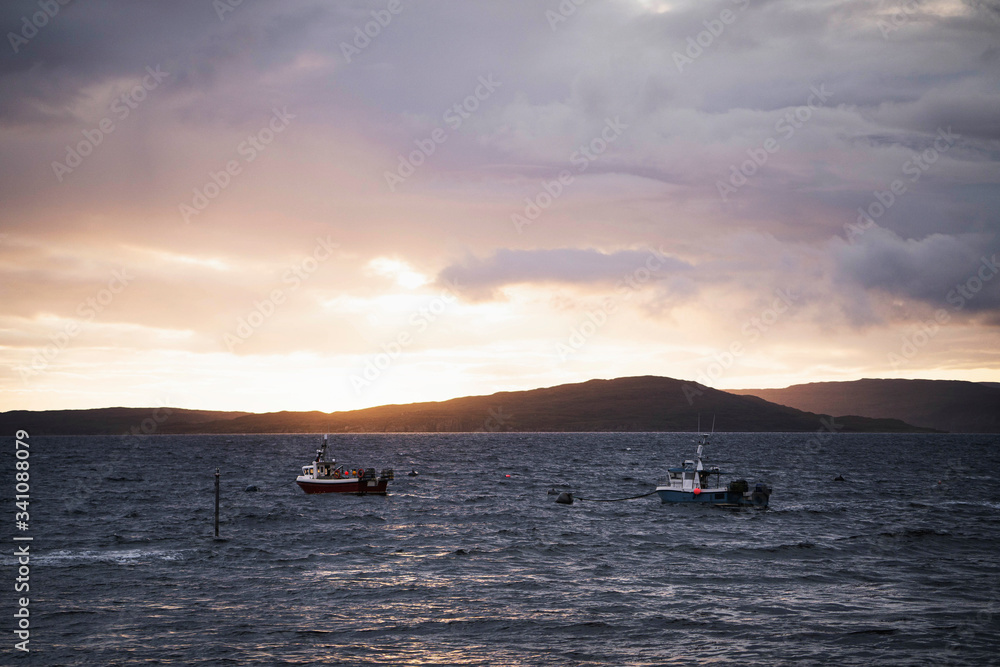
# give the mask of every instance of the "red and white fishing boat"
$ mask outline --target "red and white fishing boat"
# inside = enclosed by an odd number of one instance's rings
[[[394,479],[393,469],[384,469],[376,475],[375,468],[366,468],[348,469],[336,463],[336,459],[329,457],[328,436],[324,435],[322,448],[317,451],[316,459],[310,464],[302,467],[302,475],[297,477],[296,482],[304,492],[309,494],[337,492],[364,495],[369,494],[386,495],[388,481]]]

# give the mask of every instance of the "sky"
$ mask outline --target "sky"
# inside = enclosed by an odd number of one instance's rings
[[[147,2],[33,0],[0,5],[0,388],[0,410],[162,406],[243,411],[345,410],[637,375],[664,375],[727,390],[879,376],[1000,382],[1000,4],[980,1],[550,0],[336,2],[239,0]]]

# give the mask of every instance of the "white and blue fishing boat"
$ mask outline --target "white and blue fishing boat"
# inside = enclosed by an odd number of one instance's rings
[[[705,467],[702,461],[704,447],[709,444],[709,435],[704,433],[698,446],[695,460],[684,460],[682,467],[670,468],[666,479],[655,489],[663,503],[699,503],[727,507],[740,507],[744,506],[767,507],[772,489],[764,482],[756,482],[752,488],[746,480],[740,479],[723,484],[721,480],[723,475],[731,474],[720,471],[719,466]]]

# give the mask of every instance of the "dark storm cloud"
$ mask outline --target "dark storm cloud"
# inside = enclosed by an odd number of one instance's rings
[[[661,280],[693,268],[690,264],[655,250],[629,250],[607,253],[592,249],[559,248],[542,250],[518,250],[502,249],[484,259],[471,257],[460,263],[445,268],[438,277],[441,281],[454,284],[472,295],[485,295],[500,287],[521,283],[559,283],[585,286],[600,283],[613,284],[626,280],[638,271],[648,275],[645,279]]]
[[[834,250],[837,278],[842,283],[859,285],[865,289],[878,290],[898,298],[914,299],[935,307],[951,307],[957,304],[959,294],[963,308],[971,312],[1000,310],[1000,273],[997,238],[979,235],[952,236],[935,233],[920,240],[903,239],[894,233],[874,227],[853,244],[838,243]]]
[[[253,87],[256,76],[291,58],[308,42],[309,28],[331,13],[309,3],[297,3],[293,6],[271,7],[245,2],[221,21],[212,3],[193,0],[135,3],[116,0],[94,0],[66,5],[25,43],[16,42],[16,54],[9,34],[22,34],[24,17],[39,13],[37,2],[5,3],[0,10],[0,27],[6,36],[0,52],[0,123],[7,125],[75,122],[72,110],[91,87],[137,76],[145,67],[159,65],[171,72],[173,93],[206,94],[225,84],[226,77],[237,77]]]

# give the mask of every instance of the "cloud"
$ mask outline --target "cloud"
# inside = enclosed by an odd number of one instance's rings
[[[690,358],[690,345],[727,344],[744,323],[769,308],[780,289],[802,295],[766,340],[775,356],[760,367],[795,366],[786,349],[817,359],[836,346],[844,365],[861,356],[885,358],[865,336],[892,342],[900,328],[947,304],[950,291],[972,279],[1000,236],[1000,162],[997,158],[1000,21],[991,3],[959,1],[631,0],[583,3],[525,0],[486,3],[406,2],[348,62],[343,51],[386,5],[385,0],[242,2],[221,19],[209,0],[179,0],[167,4],[91,0],[68,4],[15,53],[6,41],[0,55],[0,298],[5,353],[15,363],[78,315],[79,304],[100,291],[113,270],[128,266],[137,278],[70,346],[60,363],[82,356],[114,365],[116,346],[130,346],[151,358],[181,350],[195,369],[208,350],[225,358],[222,338],[277,288],[289,297],[233,356],[316,354],[318,359],[378,350],[451,280],[466,298],[449,305],[447,327],[429,328],[412,348],[448,354],[459,343],[488,366],[490,349],[519,361],[505,388],[530,378],[585,379],[605,370],[594,359],[550,376],[543,360],[575,316],[613,294],[622,281],[649,276],[593,344],[641,349],[642,361]],[[996,366],[982,351],[1000,335],[1000,280],[984,284],[953,324],[954,335],[986,342],[952,354],[954,367]],[[907,190],[853,246],[842,240],[843,229],[898,179]],[[339,253],[293,292],[282,277],[328,235]],[[436,127],[447,133],[410,178],[390,193],[384,175],[419,148]],[[124,118],[109,106],[156,65],[171,75]],[[188,225],[177,211],[235,160],[241,171]],[[109,117],[115,126],[72,173],[57,181],[52,167]],[[276,106],[296,117],[251,163],[237,147],[263,129]],[[442,114],[473,94],[481,76],[503,83],[456,128]],[[531,225],[511,225],[565,169],[574,179]],[[609,118],[628,126],[597,158],[582,165],[571,156],[599,138]],[[904,169],[934,146],[938,128],[949,128],[962,138],[915,176]],[[0,3],[0,26],[14,33],[39,6],[36,0]],[[724,200],[718,188],[736,168],[750,173]],[[702,51],[679,72],[675,56],[700,39]],[[801,111],[816,86],[832,93],[817,108]],[[562,6],[577,8],[554,27],[545,14]],[[221,362],[241,386],[238,359]],[[478,370],[454,367],[475,385]],[[723,10],[736,17],[718,32]],[[129,389],[111,382],[107,395]],[[669,248],[661,258],[646,248]]]
[[[1000,311],[1000,278],[993,280],[995,273],[990,267],[996,263],[995,240],[983,235],[960,235],[932,234],[921,239],[904,239],[890,230],[874,227],[864,233],[854,245],[837,241],[833,249],[836,277],[839,282],[883,292],[894,297],[919,301],[936,308],[953,306],[954,293],[972,280],[972,286],[977,286],[974,297],[963,300],[962,307],[971,312]]]
[[[520,250],[502,249],[483,259],[471,257],[443,269],[438,276],[441,282],[454,284],[465,293],[475,298],[485,298],[493,295],[498,288],[519,283],[546,284],[554,283],[583,286],[601,283],[611,285],[625,282],[636,273],[646,276],[645,280],[663,280],[693,268],[690,264],[655,250],[625,250],[609,253],[593,249],[558,248],[538,250]]]

